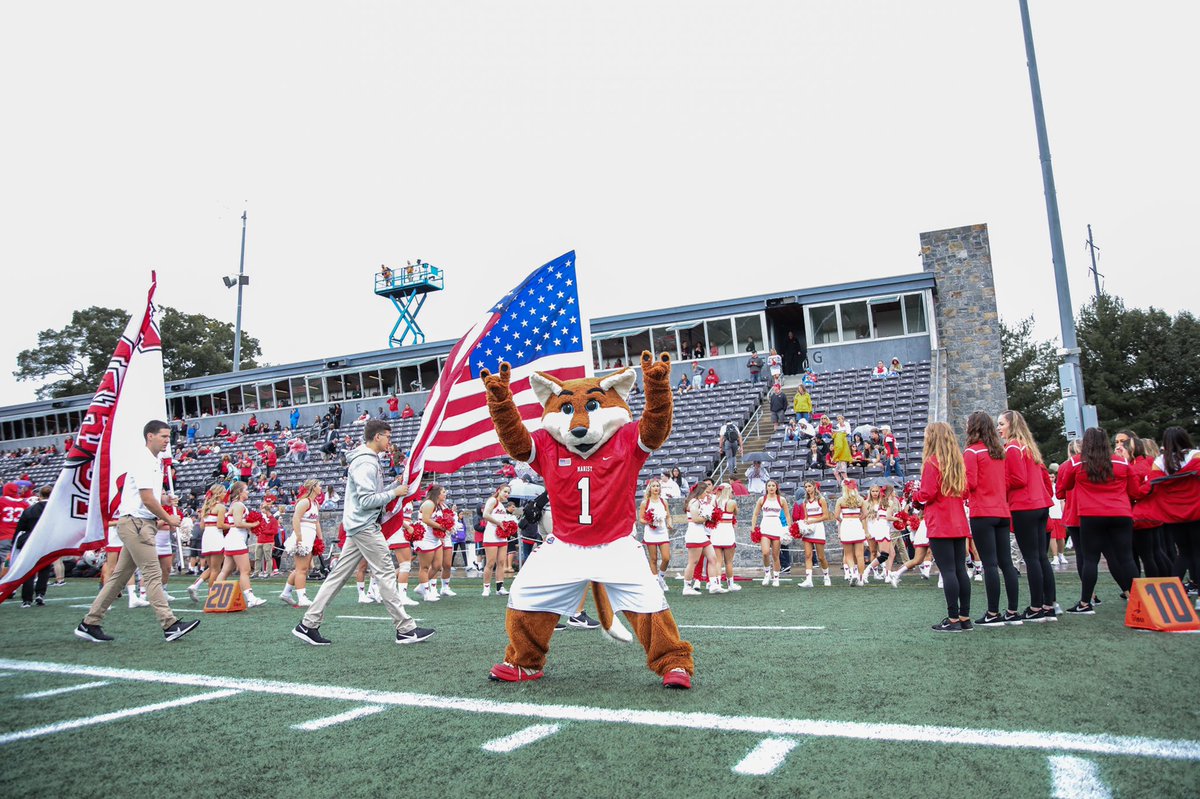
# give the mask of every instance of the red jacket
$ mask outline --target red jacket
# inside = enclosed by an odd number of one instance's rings
[[[1187,522],[1200,521],[1200,450],[1194,450],[1185,457],[1183,465],[1170,479],[1162,480],[1167,477],[1162,458],[1156,460],[1149,474],[1150,481],[1160,480],[1162,482],[1152,483],[1150,496],[1162,522],[1175,524]]]
[[[941,472],[935,458],[931,457],[923,465],[921,477],[921,486],[916,496],[916,501],[925,504],[924,516],[929,538],[970,538],[970,530],[964,503],[965,495],[951,495],[943,494],[941,488]]]
[[[1005,465],[1004,458],[992,459],[985,444],[977,442],[969,446],[964,452],[964,457],[970,501],[969,506],[971,516],[975,518],[1009,518],[1010,514],[1007,501]]]
[[[1063,479],[1070,460],[1060,465],[1055,484],[1055,496],[1063,501],[1063,509],[1062,522],[1065,527],[1079,527],[1079,514],[1075,499],[1076,493],[1074,489],[1068,490],[1063,487]]]
[[[1132,501],[1144,497],[1148,490],[1127,463],[1117,458],[1112,458],[1113,478],[1101,483],[1092,482],[1079,456],[1073,456],[1060,470],[1061,490],[1070,491],[1074,489],[1077,510],[1080,517],[1132,517]]]
[[[1038,472],[1043,468],[1034,462],[1026,447],[1012,440],[1006,445],[1005,471],[1007,490],[1007,498],[1010,512],[1030,510],[1039,510],[1048,508],[1053,504],[1046,488],[1046,479]]]

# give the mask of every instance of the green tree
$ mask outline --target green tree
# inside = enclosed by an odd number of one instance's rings
[[[1053,341],[1037,341],[1032,334],[1033,319],[1031,315],[1011,326],[1001,321],[1001,344],[1008,398],[1008,408],[1022,412],[1047,461],[1061,462],[1066,456],[1066,441],[1063,432],[1063,420],[1057,358]]]
[[[73,312],[71,320],[64,328],[39,331],[37,347],[19,352],[14,376],[21,381],[48,380],[35,391],[39,399],[56,398],[89,393],[95,390],[129,318],[125,310],[94,306]],[[231,324],[199,314],[188,314],[163,306],[160,318],[160,331],[163,342],[164,371],[167,381],[231,371],[232,355],[234,331]],[[242,367],[254,368],[261,351],[259,341],[242,331]]]

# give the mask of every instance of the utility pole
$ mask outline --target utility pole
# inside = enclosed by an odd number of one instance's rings
[[[1100,278],[1103,276],[1098,273],[1096,252],[1100,249],[1094,244],[1091,224],[1087,224],[1088,233],[1087,246],[1089,250],[1091,258],[1091,270],[1095,285],[1095,295],[1098,299],[1101,294]]]
[[[243,287],[245,283],[244,276],[245,247],[246,237],[247,213],[244,209],[242,218],[243,226],[241,240],[241,249],[237,287],[237,307],[233,356],[233,372],[240,371],[241,343],[240,344],[243,292]]]
[[[1061,328],[1062,348],[1059,352],[1063,359],[1059,372],[1066,435],[1068,439],[1081,438],[1086,426],[1083,385],[1080,363],[1080,351],[1077,342],[1060,222],[1037,65],[1027,0],[1019,0],[1033,105],[1036,131],[1043,181]],[[1087,421],[1095,420],[1095,412],[1093,408]]]

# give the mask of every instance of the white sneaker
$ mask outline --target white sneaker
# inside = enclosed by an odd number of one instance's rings
[[[358,596],[358,604],[374,604],[375,602],[368,593],[364,592],[360,592]]]
[[[859,583],[858,577],[852,575],[849,579],[849,585],[852,587],[858,587]]]
[[[889,581],[894,588],[898,588],[901,576],[900,572],[893,572],[889,577]]]
[[[825,587],[831,587],[831,578],[829,574],[825,574],[823,578],[823,583]]]
[[[690,584],[686,584],[682,592],[682,595],[687,596],[691,596],[700,595],[702,592],[695,589]]]
[[[418,606],[420,603],[408,596],[407,591],[398,591],[399,604],[406,607],[411,606]]]
[[[444,585],[440,591],[440,596],[445,596],[452,597],[457,596],[457,593],[452,590],[448,585]]]
[[[305,596],[299,596],[294,602],[294,606],[299,607],[305,607],[310,606],[313,604],[311,600]]]
[[[423,594],[423,598],[426,603],[440,601],[440,598],[436,590],[428,590]]]
[[[812,574],[806,574],[805,579],[796,587],[805,588],[813,588]]]
[[[859,585],[865,585],[869,582],[870,576],[872,573],[870,569],[867,569],[863,574]]]
[[[134,594],[131,594],[129,598],[129,608],[136,608],[149,607],[150,603]]]
[[[491,593],[491,587],[485,585],[482,590],[482,597],[489,597]]]
[[[974,582],[983,582],[984,578],[982,571],[977,571],[974,576]]]
[[[770,569],[766,569],[763,576],[762,581],[762,586],[768,586],[770,582],[772,573]]]
[[[729,591],[722,587],[720,583],[715,581],[709,581],[707,590],[709,594],[721,594],[726,593]]]
[[[505,596],[509,594],[509,593],[506,588],[505,589],[502,585],[497,591],[498,596],[499,595],[503,595]]]
[[[657,582],[660,588],[665,592],[669,592],[669,587],[663,575],[660,572],[657,576]]]
[[[188,585],[187,592],[193,603],[197,603],[200,601],[197,586],[193,585]]]
[[[295,595],[284,592],[279,595],[279,599],[284,603],[290,606],[295,605],[296,599]]]
[[[742,589],[737,583],[733,581],[728,582],[727,590],[731,592],[741,591]]]
[[[266,604],[266,599],[258,598],[251,594],[246,594],[246,604],[248,608],[257,607]]]
[[[942,575],[939,575],[938,582],[938,588],[944,588],[944,580]]]
[[[772,587],[780,587],[780,578],[774,575],[771,583]]]

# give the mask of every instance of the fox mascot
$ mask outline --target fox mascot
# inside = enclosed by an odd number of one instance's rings
[[[540,372],[531,375],[531,385],[543,408],[541,430],[528,432],[509,388],[510,365],[502,362],[498,374],[482,371],[489,411],[506,453],[528,464],[544,478],[553,515],[554,532],[529,556],[511,587],[506,619],[509,642],[503,662],[492,667],[489,677],[496,681],[517,682],[541,679],[552,634],[560,616],[573,614],[589,582],[593,584],[601,625],[610,637],[628,640],[628,634],[614,617],[614,610],[623,611],[647,653],[647,666],[663,679],[664,688],[690,689],[694,667],[691,645],[682,640],[663,593],[651,573],[640,545],[631,535],[636,517],[635,498],[639,473],[650,454],[664,444],[671,430],[673,407],[668,354],[656,363],[649,351],[641,355],[646,408],[636,425],[626,400],[636,380],[629,367],[606,377],[562,381]]]

